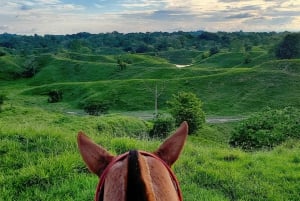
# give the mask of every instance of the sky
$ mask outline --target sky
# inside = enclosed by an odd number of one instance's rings
[[[28,35],[39,34],[37,35],[52,34],[71,34],[80,32],[99,33],[103,33],[116,31],[122,33],[163,31],[163,32],[186,31],[195,31],[202,30],[212,32],[221,31],[232,32],[241,30],[246,32],[295,31],[300,31],[300,0],[0,0],[0,33],[11,33]]]

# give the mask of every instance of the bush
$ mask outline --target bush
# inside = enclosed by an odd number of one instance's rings
[[[0,57],[7,55],[6,54],[6,53],[0,50]]]
[[[4,103],[4,99],[5,101],[6,96],[2,94],[0,94],[0,113],[2,110],[2,106]]]
[[[48,97],[49,95],[48,101],[49,103],[53,103],[60,102],[62,100],[63,96],[63,92],[59,90],[55,90],[57,89],[53,90],[52,90],[48,92]]]
[[[300,110],[292,107],[288,107],[281,110],[277,110],[267,109],[259,113],[255,114],[251,116],[247,119],[240,122],[233,132],[229,142],[232,146],[236,147],[240,147],[245,150],[253,150],[265,148],[269,149],[281,143],[289,138],[296,138],[300,139]]]
[[[171,117],[159,117],[153,121],[153,128],[150,130],[149,135],[151,137],[156,137],[165,138],[173,129],[174,131],[175,125],[175,119]]]
[[[90,101],[92,102],[87,102],[84,106],[84,111],[90,115],[99,116],[100,114],[104,114],[108,113],[109,107],[109,103],[104,101]]]
[[[203,127],[203,125],[205,122],[205,115],[202,109],[202,104],[201,100],[197,98],[195,94],[187,92],[181,92],[176,95],[173,95],[173,99],[170,101],[168,103],[170,107],[170,112],[175,119],[176,126],[180,125],[183,121],[187,121],[189,125],[189,134],[193,133],[197,130]]]

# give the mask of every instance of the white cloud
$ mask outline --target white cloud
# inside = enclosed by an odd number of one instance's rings
[[[9,32],[27,34],[37,33],[42,34],[50,33],[54,34],[75,33],[73,32],[85,31],[94,33],[114,31],[127,32],[152,31],[173,31],[182,30],[186,31],[204,29],[208,31],[236,31],[240,30],[249,31],[277,31],[288,30],[299,31],[300,17],[300,0],[247,0],[243,1],[237,0],[153,0],[94,0],[86,1],[84,5],[80,5],[74,0],[73,3],[64,3],[64,0],[7,0],[1,5],[0,16],[0,32]]]

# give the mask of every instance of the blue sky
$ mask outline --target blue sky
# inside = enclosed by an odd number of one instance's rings
[[[95,33],[116,31],[125,33],[132,32],[141,32],[164,31],[170,32],[177,31],[194,31],[198,30],[215,31],[287,31],[300,31],[300,0],[245,0],[241,1],[237,0],[0,0],[0,33],[13,33],[30,35],[33,34],[68,34],[82,32],[86,32]]]

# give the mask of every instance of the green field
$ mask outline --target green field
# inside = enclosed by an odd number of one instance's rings
[[[267,107],[278,109],[288,106],[300,108],[300,59],[278,60],[271,55],[264,48],[252,47],[250,63],[244,63],[244,51],[229,51],[225,49],[207,58],[202,58],[203,50],[166,50],[158,52],[110,54],[99,51],[94,53],[80,53],[66,50],[56,53],[43,53],[34,55],[38,66],[37,72],[30,79],[20,76],[24,69],[25,58],[19,55],[7,54],[0,57],[0,94],[6,95],[0,114],[0,200],[92,200],[98,179],[88,172],[77,150],[76,137],[78,131],[84,131],[97,142],[116,155],[131,149],[139,149],[153,152],[163,139],[152,139],[147,136],[152,125],[149,120],[154,109],[154,90],[157,85],[160,95],[158,101],[159,112],[168,113],[168,102],[174,94],[183,91],[195,93],[203,103],[203,109],[207,117],[246,117]],[[290,139],[271,150],[247,152],[228,146],[229,139],[236,122],[225,123],[208,123],[194,135],[189,136],[182,155],[173,167],[182,188],[184,200],[189,201],[209,200],[214,201],[300,201],[300,140]],[[90,116],[85,113],[82,107],[84,103],[92,100],[109,102],[109,113],[101,116]],[[63,100],[57,103],[48,103],[48,92],[55,89],[63,92]],[[119,57],[126,62],[126,69],[121,71],[116,63]],[[190,66],[178,69],[177,64]]]

